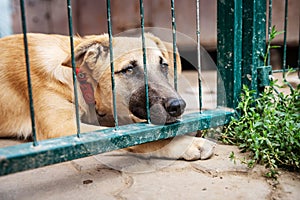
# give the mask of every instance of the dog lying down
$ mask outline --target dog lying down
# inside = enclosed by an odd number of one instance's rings
[[[30,61],[36,124],[37,137],[39,140],[75,134],[76,130],[73,92],[72,67],[70,55],[70,42],[68,36],[39,34],[27,34],[28,42]],[[82,132],[97,130],[114,125],[112,101],[109,43],[108,35],[104,34],[99,36],[75,37],[74,40],[76,65],[79,69],[78,80],[79,107],[81,120],[80,128]],[[27,90],[27,83],[23,41],[23,35],[13,35],[0,39],[1,54],[0,63],[0,137],[6,137],[29,138],[32,133]],[[142,47],[140,38],[126,37],[114,37],[113,42],[115,86],[117,90],[117,105],[119,124],[126,124],[144,121],[146,117]],[[151,34],[146,34],[147,60],[149,91],[150,115],[151,122],[155,124],[172,123],[182,115],[186,105],[184,101],[168,82],[174,74],[172,45],[163,41]],[[169,139],[148,143],[128,148],[132,152],[142,153],[153,152],[154,156],[176,159],[194,160],[199,159],[207,159],[212,155],[215,144],[202,138],[197,138],[189,136],[180,136],[173,140]],[[180,58],[177,51],[177,66],[179,73],[181,69]]]

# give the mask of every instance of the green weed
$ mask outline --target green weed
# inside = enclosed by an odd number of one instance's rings
[[[276,30],[276,26],[274,25],[271,30],[270,35],[269,42],[268,40],[266,52],[264,55],[262,55],[264,62],[264,66],[267,66],[267,60],[270,55],[270,51],[271,49],[280,48],[281,46],[276,45],[272,45],[271,43],[275,38],[276,36],[281,34],[285,32],[283,31],[278,31]]]
[[[254,97],[254,91],[249,90],[246,86],[243,86],[243,92],[241,96],[241,100],[238,106],[238,110],[241,115],[239,119],[233,118],[229,125],[224,130],[220,137],[220,138],[224,143],[236,145],[244,152],[250,152],[250,158],[238,159],[242,162],[248,164],[249,167],[253,167],[257,163],[265,165],[269,170],[266,176],[269,177],[276,178],[279,167],[294,170],[300,170],[300,89],[300,85],[289,94],[285,94],[276,90],[281,86],[276,85],[276,82],[271,82],[271,86],[266,88],[264,92],[256,99]],[[231,153],[230,158],[235,161],[237,159],[233,153]]]

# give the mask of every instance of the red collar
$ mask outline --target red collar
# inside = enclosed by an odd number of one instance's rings
[[[80,71],[80,68],[76,68],[76,74],[77,76]]]
[[[77,79],[80,85],[80,88],[81,90],[86,103],[89,105],[93,105],[95,104],[94,91],[92,85],[88,82],[87,81],[86,73],[85,73],[79,69],[81,68],[76,68],[76,71]]]

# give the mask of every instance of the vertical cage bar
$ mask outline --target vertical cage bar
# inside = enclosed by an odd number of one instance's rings
[[[198,0],[196,0],[196,26],[197,44],[197,61],[198,67],[197,65],[198,77],[198,83],[199,97],[198,95],[199,101],[199,111],[202,112],[202,87],[201,70],[201,63],[200,40],[200,1]]]
[[[147,122],[150,123],[150,112],[149,103],[149,99],[148,77],[147,67],[146,52],[145,40],[144,31],[144,9],[143,0],[140,0],[140,10],[141,24],[141,28],[142,44],[143,58],[144,76],[145,90],[146,106]]]
[[[265,55],[266,49],[266,7],[267,9],[266,1],[258,0],[251,1],[243,1],[243,44],[242,53],[243,55],[242,72],[243,73],[242,78],[243,84],[247,85],[251,90],[255,90],[256,92],[254,95],[255,98],[264,88],[263,86],[260,86],[260,81],[258,77],[258,67],[264,66],[264,62],[263,55]]]
[[[177,50],[176,42],[177,44],[176,37],[176,22],[175,11],[175,7],[174,0],[171,0],[171,7],[172,23],[172,33],[173,41],[172,39],[173,45],[173,54],[174,70],[174,87],[177,92],[178,88],[178,83],[177,85],[178,81],[177,71],[176,48]]]
[[[116,130],[119,129],[118,121],[118,117],[116,103],[116,91],[115,86],[114,69],[113,53],[112,34],[112,30],[111,13],[111,4],[110,0],[107,0],[107,21],[109,38],[109,42],[110,58],[111,76],[112,92],[113,104],[113,108],[114,118],[115,128]]]
[[[79,110],[78,97],[77,84],[76,69],[76,65],[74,53],[74,45],[73,30],[72,11],[72,9],[71,0],[67,0],[68,19],[69,32],[70,42],[71,57],[72,67],[73,86],[74,93],[75,109],[76,120],[77,134],[78,139],[80,136],[80,121]]]
[[[269,0],[269,8],[268,23],[268,44],[270,44],[271,40],[270,42],[270,38],[272,27],[272,0]],[[268,53],[267,61],[267,65],[270,66],[270,58],[271,54],[269,50],[267,53]]]
[[[287,46],[287,31],[288,15],[288,0],[285,0],[285,10],[284,27],[284,34],[283,55],[283,67],[282,65],[283,71],[283,77],[285,80],[286,76],[286,66],[287,68],[286,64]]]
[[[232,108],[236,108],[238,104],[241,91],[241,71],[242,49],[242,0],[217,0],[217,27],[218,31],[217,40],[217,66],[218,70],[217,83],[217,106],[224,106]]]
[[[27,80],[28,89],[29,101],[29,105],[31,120],[32,129],[33,141],[33,145],[36,146],[38,145],[36,134],[36,126],[35,122],[34,105],[33,98],[32,87],[30,71],[29,52],[28,46],[27,33],[26,18],[25,9],[24,0],[20,0],[21,13],[22,27],[23,31],[24,49],[26,66]]]

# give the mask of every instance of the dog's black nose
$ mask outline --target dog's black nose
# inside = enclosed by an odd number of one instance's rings
[[[171,98],[170,100],[169,98],[165,104],[166,111],[173,117],[177,117],[181,115],[183,113],[186,106],[186,104],[184,100],[183,99]]]

